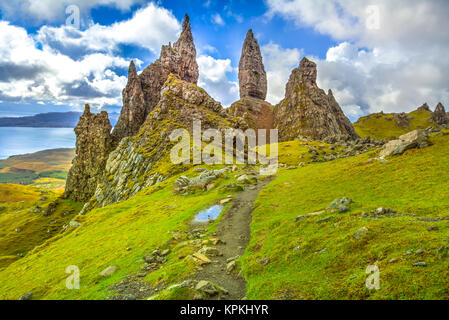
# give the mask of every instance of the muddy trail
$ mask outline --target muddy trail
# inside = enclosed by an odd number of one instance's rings
[[[259,193],[272,179],[259,180],[257,185],[248,187],[243,191],[236,195],[229,207],[224,213],[217,227],[216,237],[223,242],[215,246],[222,255],[213,258],[213,263],[206,265],[194,275],[190,279],[197,280],[207,280],[227,290],[229,294],[221,296],[221,299],[239,300],[245,298],[246,294],[246,282],[243,276],[240,275],[238,270],[234,269],[228,273],[227,267],[230,260],[243,255],[250,239],[250,225],[254,208],[254,203]]]

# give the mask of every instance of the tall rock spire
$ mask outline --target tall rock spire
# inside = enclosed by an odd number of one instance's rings
[[[317,71],[316,64],[306,58],[303,58],[298,68],[294,69],[286,86],[286,94],[285,99],[280,102],[276,108],[275,113],[275,124],[279,131],[279,136],[281,141],[287,141],[299,138],[306,138],[316,140],[322,140],[336,136],[345,136],[351,139],[356,139],[357,135],[350,121],[344,114],[330,89],[327,95],[323,90],[319,88],[316,82],[317,76]]]
[[[86,202],[92,197],[103,174],[108,157],[113,145],[110,132],[112,127],[108,118],[108,115],[106,111],[96,114],[91,113],[89,105],[85,105],[85,110],[78,123],[75,129],[76,139],[76,155],[73,161],[68,175],[64,197],[79,202]]]
[[[241,98],[248,97],[252,97],[265,100],[267,93],[267,78],[259,45],[251,29],[250,29],[247,34],[243,45],[241,57],[239,65],[239,76],[240,96]]]
[[[114,129],[113,136],[116,141],[126,136],[131,136],[137,134],[141,125],[145,120],[147,115],[145,101],[143,92],[141,82],[138,76],[134,62],[131,60],[128,73],[128,82],[122,93],[123,105],[119,121],[117,123]]]
[[[160,57],[154,63],[149,66],[138,76],[133,62],[131,62],[129,72],[128,83],[123,92],[123,107],[118,121],[113,132],[114,139],[118,142],[125,137],[137,134],[140,128],[145,121],[147,116],[154,108],[160,100],[160,93],[162,88],[170,73],[177,75],[181,79],[196,84],[199,77],[199,68],[196,59],[196,50],[191,29],[189,16],[186,13],[182,26],[182,31],[180,37],[172,46],[171,44],[162,46]]]

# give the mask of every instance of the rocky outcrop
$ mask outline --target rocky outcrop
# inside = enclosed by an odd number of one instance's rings
[[[76,155],[73,161],[68,175],[64,197],[75,201],[84,202],[88,201],[93,195],[96,189],[98,183],[102,177],[107,160],[113,144],[111,133],[112,127],[108,118],[107,112],[103,111],[99,114],[91,114],[89,105],[85,105],[85,110],[78,123],[75,129],[76,139]]]
[[[248,97],[252,97],[265,100],[267,93],[267,79],[265,70],[259,45],[253,34],[252,30],[249,30],[247,34],[243,45],[241,57],[239,65],[239,74],[240,96],[241,98]]]
[[[274,129],[274,107],[269,103],[265,101],[255,98],[251,97],[245,97],[232,104],[230,108],[228,109],[228,113],[233,117],[238,117],[243,119],[247,123],[250,128],[256,129]],[[269,137],[269,132],[267,132],[267,137]]]
[[[415,130],[404,135],[400,136],[398,140],[393,140],[384,145],[383,149],[380,154],[380,159],[383,159],[388,156],[398,155],[402,154],[407,150],[415,148],[424,148],[430,145],[428,133],[424,130],[418,129],[420,130]]]
[[[316,82],[317,76],[317,71],[316,64],[306,58],[303,58],[298,68],[294,69],[286,86],[286,97],[275,107],[275,125],[279,132],[279,140],[284,141],[299,139],[323,140],[335,136],[344,136],[350,139],[355,139],[358,137],[350,121],[344,114],[330,89],[327,95],[323,90],[319,88]]]
[[[449,124],[449,118],[444,107],[440,102],[433,113],[431,120],[434,123],[441,125],[445,124]]]
[[[136,135],[148,115],[158,103],[160,99],[160,92],[170,73],[177,75],[181,79],[196,84],[199,76],[199,70],[196,58],[196,51],[192,34],[188,15],[186,15],[182,27],[182,32],[177,42],[172,45],[171,44],[162,46],[160,57],[153,64],[149,66],[138,76],[133,63],[131,63],[128,82],[127,86],[123,92],[123,108],[119,119],[114,129],[113,133],[114,139],[118,142],[125,137]]]
[[[421,111],[426,111],[431,112],[430,108],[427,103],[425,103],[416,110]]]
[[[403,129],[405,128],[409,128],[411,124],[411,120],[410,119],[406,113],[397,113],[393,114],[393,119],[394,119],[397,126]]]
[[[132,197],[144,188],[153,186],[171,176],[181,172],[185,169],[183,165],[173,164],[170,159],[170,151],[176,143],[170,141],[170,135],[175,129],[184,128],[192,134],[192,122],[200,119],[203,131],[210,128],[223,129],[236,126],[238,127],[238,123],[228,117],[227,113],[218,102],[213,99],[202,89],[191,83],[180,80],[176,75],[170,75],[161,91],[161,99],[155,108],[148,116],[145,122],[136,136],[124,138],[116,149],[110,155],[105,167],[104,173],[91,202],[85,205],[83,213],[95,207],[102,207]]]
[[[148,113],[147,106],[143,92],[141,81],[137,73],[135,65],[133,61],[131,61],[128,73],[128,82],[122,93],[123,101],[123,105],[120,117],[114,129],[113,135],[118,141],[124,137],[134,135],[138,132],[140,127],[145,120]]]

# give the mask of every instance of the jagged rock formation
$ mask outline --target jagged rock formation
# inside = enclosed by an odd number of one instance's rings
[[[68,175],[64,197],[75,201],[84,202],[88,201],[93,195],[96,189],[98,183],[103,174],[106,163],[113,144],[111,133],[112,127],[108,118],[107,112],[103,111],[99,114],[91,114],[89,105],[85,105],[85,110],[78,123],[75,129],[76,137],[76,155],[72,163],[73,164]]]
[[[114,139],[118,142],[125,137],[136,135],[148,115],[154,108],[160,100],[160,92],[170,73],[172,73],[179,76],[182,80],[196,84],[199,76],[199,71],[196,59],[196,51],[192,34],[188,15],[186,15],[182,27],[182,32],[177,42],[172,45],[171,44],[162,46],[160,57],[153,64],[149,66],[138,76],[134,64],[130,66],[128,82],[127,86],[123,92],[123,108],[119,119],[114,129],[113,133]]]
[[[427,103],[425,103],[416,110],[421,111],[427,111],[431,112],[430,108]]]
[[[433,113],[431,120],[433,122],[440,125],[447,124],[449,124],[449,118],[444,107],[440,102]]]
[[[285,99],[278,104],[275,110],[275,124],[279,131],[279,140],[284,141],[293,140],[299,138],[303,138],[315,140],[324,140],[336,136],[344,136],[350,139],[355,139],[358,137],[350,121],[344,114],[334,97],[331,90],[327,94],[317,86],[316,80],[317,76],[317,71],[316,64],[306,58],[303,58],[298,68],[294,69],[286,86],[286,94]]]
[[[192,124],[194,120],[201,120],[203,132],[210,128],[222,129],[239,126],[239,120],[228,117],[226,110],[222,108],[221,104],[213,99],[202,89],[191,83],[180,80],[176,75],[170,75],[161,92],[161,98],[158,104],[148,116],[146,121],[136,136],[123,138],[116,150],[115,149],[109,156],[101,182],[96,190],[93,200],[84,207],[83,212],[99,206],[101,207],[122,200],[128,199],[144,188],[152,186],[163,181],[168,177],[183,171],[183,165],[174,165],[170,160],[170,152],[175,143],[171,142],[169,137],[173,130],[180,128],[186,128],[192,136]]]
[[[126,86],[122,93],[123,101],[123,105],[120,117],[114,129],[113,134],[117,141],[121,140],[123,137],[135,135],[138,131],[140,127],[145,120],[148,113],[144,95],[140,78],[137,73],[135,65],[133,61],[131,61],[128,73],[128,81]]]
[[[410,119],[407,114],[403,112],[404,113],[398,113],[393,114],[393,119],[394,119],[397,126],[401,128],[406,128],[410,127],[411,122]]]
[[[243,45],[241,57],[239,65],[239,74],[240,96],[241,98],[248,97],[253,97],[265,100],[267,93],[267,79],[264,67],[260,48],[257,41],[254,37],[252,30],[250,29],[247,34]]]

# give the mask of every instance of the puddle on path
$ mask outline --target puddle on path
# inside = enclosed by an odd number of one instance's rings
[[[196,215],[193,221],[193,223],[205,223],[216,219],[223,210],[224,206],[220,205],[214,205],[208,209],[200,212]]]

